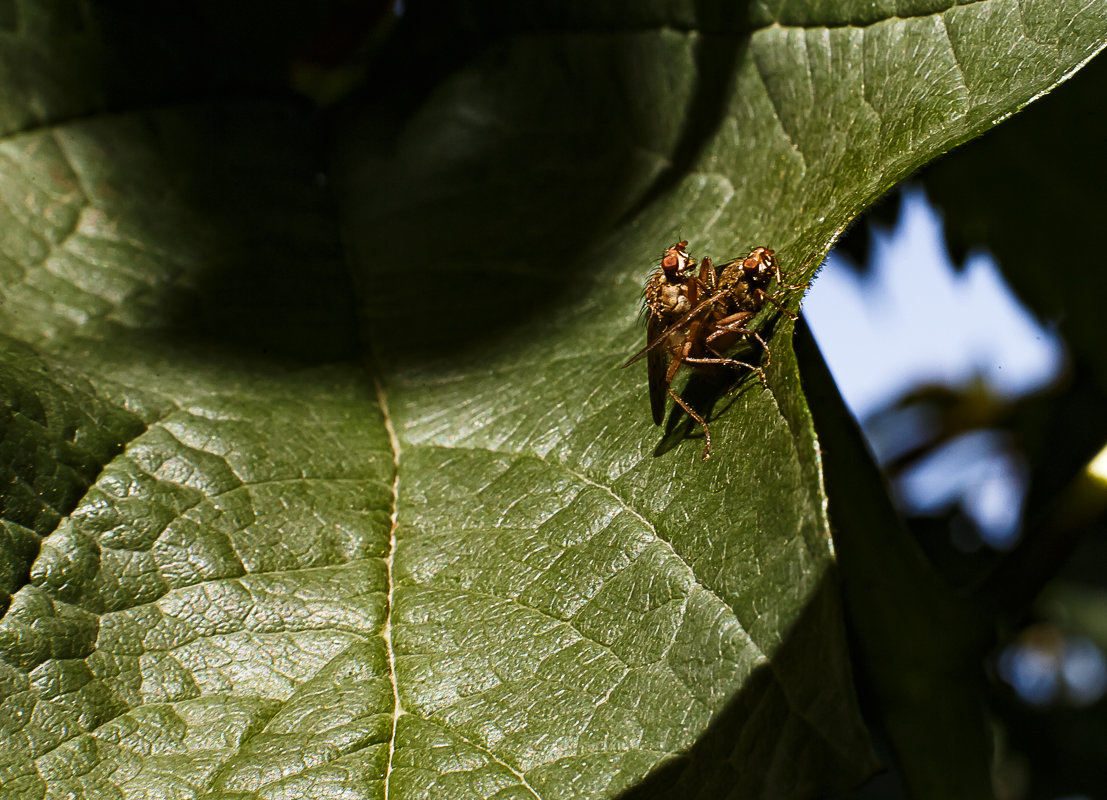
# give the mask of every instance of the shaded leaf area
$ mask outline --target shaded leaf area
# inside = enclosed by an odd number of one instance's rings
[[[108,110],[123,110],[241,95],[246,92],[286,95],[291,61],[307,60],[336,24],[356,40],[375,18],[352,14],[349,2],[281,2],[281,14],[257,4],[167,0],[154,6],[57,0],[47,3],[5,2],[0,9],[0,74],[3,78],[4,98],[0,106],[0,133],[8,135]]]
[[[11,363],[17,379],[36,387],[32,356],[134,423],[82,473],[91,485],[43,540],[0,625],[0,784],[19,798],[137,794],[201,797],[449,797],[740,796],[813,797],[859,780],[872,766],[846,663],[815,441],[784,319],[761,321],[772,350],[768,392],[747,376],[696,376],[682,392],[711,415],[716,455],[702,463],[697,431],[673,416],[661,432],[649,426],[643,376],[616,367],[642,343],[635,317],[641,283],[660,250],[683,233],[697,255],[726,259],[757,243],[775,247],[790,276],[808,276],[834,236],[865,204],[906,172],[1044,90],[1098,47],[1097,7],[1070,18],[1063,43],[1035,22],[987,16],[1009,6],[990,1],[928,17],[882,20],[867,28],[657,29],[510,37],[435,91],[411,118],[359,97],[330,119],[338,145],[328,166],[340,189],[332,209],[312,115],[293,103],[204,103],[54,125],[1,143],[3,332],[32,350]],[[364,313],[379,395],[365,378],[354,309]],[[984,67],[1002,56],[1020,80],[987,81]],[[66,407],[101,413],[82,395]],[[31,126],[25,102],[11,126]]]
[[[0,447],[0,514],[16,536],[16,527],[40,537],[50,532],[76,504],[105,463],[120,451],[125,441],[142,431],[142,421],[97,395],[92,385],[51,366],[36,356],[31,349],[9,338],[0,339],[0,392],[3,396]]]
[[[31,563],[38,553],[40,537],[52,531],[63,517],[73,509],[107,461],[121,450],[125,441],[142,431],[142,421],[97,396],[91,385],[43,362],[27,347],[5,337],[0,337],[0,488],[0,609],[7,609],[11,594],[27,581]]]

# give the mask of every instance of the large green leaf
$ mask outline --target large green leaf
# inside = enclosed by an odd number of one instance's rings
[[[686,393],[713,413],[714,457],[701,462],[699,433],[674,416],[663,433],[650,425],[642,371],[616,369],[641,343],[639,288],[659,251],[682,235],[696,254],[727,258],[756,243],[774,246],[789,274],[809,276],[838,231],[899,177],[1047,90],[1102,46],[1107,9],[989,1],[938,10],[927,4],[755,7],[752,26],[729,24],[720,9],[647,6],[636,18],[499,19],[503,37],[415,105],[396,76],[385,100],[355,99],[330,119],[329,183],[322,179],[317,121],[294,103],[228,100],[65,120],[98,105],[97,90],[127,108],[113,54],[129,52],[136,26],[81,28],[95,57],[53,75],[60,113],[35,102],[36,72],[28,66],[4,108],[12,134],[0,144],[3,417],[4,587],[12,598],[0,625],[0,795],[7,797],[506,797],[817,796],[860,779],[872,766],[845,659],[819,456],[783,317],[774,324],[768,392],[747,376],[728,398],[726,381],[695,378]],[[30,53],[59,29],[39,24],[6,35]],[[416,18],[395,53],[422,53]]]

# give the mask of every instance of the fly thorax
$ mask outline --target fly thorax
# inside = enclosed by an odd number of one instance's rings
[[[671,284],[664,287],[661,291],[661,305],[670,313],[676,315],[682,315],[691,310],[691,305],[686,292],[683,286]]]

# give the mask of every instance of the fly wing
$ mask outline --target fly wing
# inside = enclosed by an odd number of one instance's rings
[[[668,366],[668,360],[665,348],[655,347],[647,351],[647,362],[648,386],[652,415],[655,424],[659,425],[663,422],[666,403],[666,384],[665,379]],[[664,333],[659,317],[651,314],[647,323],[647,342],[652,343],[658,340]]]
[[[647,346],[638,352],[622,365],[625,368],[660,349],[662,343],[668,335],[682,328],[710,308],[724,296],[723,292],[718,292],[701,301],[690,311],[665,328],[661,327],[658,319],[651,315],[647,325]]]

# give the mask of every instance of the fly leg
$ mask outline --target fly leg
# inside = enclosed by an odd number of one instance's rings
[[[747,369],[757,374],[760,382],[765,389],[769,388],[766,376],[764,370],[759,366],[731,358],[720,356],[716,357],[692,358],[685,359],[686,363],[702,365],[728,366],[738,369]]]
[[[737,334],[754,338],[759,342],[766,354],[766,366],[771,365],[771,353],[765,340],[754,330],[745,327],[745,323],[755,316],[754,312],[744,311],[732,314],[717,321],[715,325],[715,329],[706,339],[707,346],[718,355],[722,357],[716,348],[712,346],[714,342],[722,337]],[[718,347],[723,348],[727,347],[728,343],[721,343]]]
[[[776,296],[767,293],[759,289],[758,292],[762,300],[767,301],[783,314],[788,317],[793,321],[798,320],[798,315],[793,313],[787,309],[777,300]],[[803,288],[801,287],[785,287],[788,288]]]
[[[774,261],[775,275],[778,282],[778,288],[785,291],[790,290],[805,289],[810,285],[807,282],[800,284],[793,285],[785,283],[779,264],[775,263],[775,258]]]
[[[777,287],[780,291],[775,295],[770,295],[763,290],[759,290],[762,299],[768,301],[782,313],[789,317],[793,321],[797,320],[798,316],[787,310],[777,299],[777,297],[788,291],[805,289],[810,285],[807,282],[793,285],[785,283],[779,265],[774,262],[775,274],[778,283]]]
[[[685,359],[692,363],[727,365],[737,368],[745,368],[757,373],[759,380],[767,390],[768,384],[764,371],[760,366],[724,356],[720,350],[730,345],[736,336],[749,336],[757,340],[765,351],[766,356],[765,365],[771,364],[771,353],[766,341],[755,331],[745,327],[745,323],[755,316],[755,312],[741,311],[722,318],[715,323],[715,330],[705,338],[705,349],[714,355],[714,358],[698,361],[691,359]]]
[[[668,393],[681,408],[695,421],[703,428],[705,439],[705,444],[702,457],[702,460],[708,460],[710,455],[711,441],[709,429],[705,419],[690,407],[678,394],[674,392],[670,386],[668,389]]]
[[[665,379],[666,388],[669,394],[680,408],[684,410],[689,416],[703,428],[705,439],[705,444],[702,459],[707,460],[710,454],[711,440],[708,426],[704,418],[693,409],[672,389],[671,384],[680,365],[684,363],[698,361],[687,357],[695,341],[689,336],[669,364]]]

